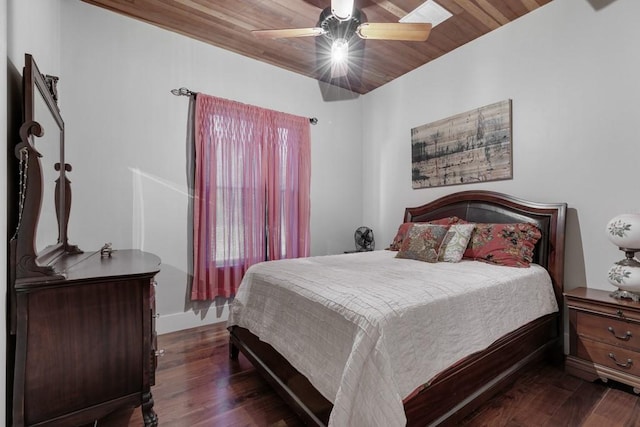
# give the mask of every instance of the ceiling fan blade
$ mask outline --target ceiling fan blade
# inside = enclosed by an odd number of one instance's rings
[[[265,39],[277,39],[281,38],[302,37],[320,36],[326,32],[322,28],[318,27],[314,27],[312,28],[303,28],[283,29],[253,30],[252,33],[256,38]]]
[[[362,38],[367,39],[391,40],[414,41],[424,41],[428,38],[433,24],[427,23],[362,23],[355,32]]]

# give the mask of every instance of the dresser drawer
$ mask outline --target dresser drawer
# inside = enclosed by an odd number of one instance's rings
[[[608,317],[581,312],[576,313],[576,332],[581,337],[587,337],[591,339],[618,346],[622,346],[636,350],[640,350],[640,324],[629,322]]]
[[[587,339],[578,340],[577,347],[577,356],[584,360],[589,360],[595,363],[635,376],[640,376],[640,356],[636,352],[619,347]]]

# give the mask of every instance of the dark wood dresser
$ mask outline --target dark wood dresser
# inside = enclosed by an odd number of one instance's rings
[[[146,426],[156,426],[158,422],[153,409],[153,401],[150,388],[154,383],[156,352],[154,278],[160,267],[160,260],[157,256],[137,250],[117,250],[102,258],[100,251],[65,255],[52,264],[54,270],[64,276],[64,280],[37,280],[17,281],[15,286],[16,310],[16,350],[13,405],[13,422],[15,426],[76,426],[90,423],[121,407],[141,405]]]
[[[141,406],[145,425],[150,427],[158,425],[151,393],[156,367],[155,305],[154,277],[160,270],[160,260],[157,256],[137,250],[111,250],[110,244],[95,252],[85,252],[68,242],[68,226],[72,201],[71,182],[66,175],[72,171],[71,165],[65,162],[65,127],[58,104],[57,77],[41,73],[32,55],[26,54],[23,72],[23,122],[19,132],[20,140],[14,148],[15,158],[10,168],[18,174],[9,176],[8,197],[14,210],[10,228],[16,227],[9,242],[8,325],[8,380],[7,407],[12,407],[10,424],[14,426],[78,426],[91,424],[119,408]]]
[[[569,313],[570,339],[570,353],[566,359],[565,367],[567,372],[590,381],[600,378],[605,381],[611,379],[632,386],[635,393],[640,393],[640,304],[627,300],[616,299],[609,296],[609,292],[595,289],[577,288],[564,294]]]

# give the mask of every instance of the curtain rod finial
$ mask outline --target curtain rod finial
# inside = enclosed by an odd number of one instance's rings
[[[313,117],[309,118],[309,120],[310,124],[315,125],[318,123],[318,119],[316,117]]]
[[[173,95],[178,96],[191,96],[196,94],[196,93],[184,87],[182,87],[178,89],[172,89],[171,92]]]

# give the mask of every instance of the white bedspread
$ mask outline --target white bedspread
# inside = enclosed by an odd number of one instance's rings
[[[252,266],[247,272],[231,307],[228,324],[246,328],[270,344],[285,357],[334,405],[328,425],[338,427],[402,426],[406,424],[402,400],[438,373],[462,358],[487,347],[500,337],[537,318],[558,310],[549,275],[542,267],[518,268],[499,266],[473,261],[431,264],[412,260],[394,258],[395,251],[370,252],[267,262]]]

